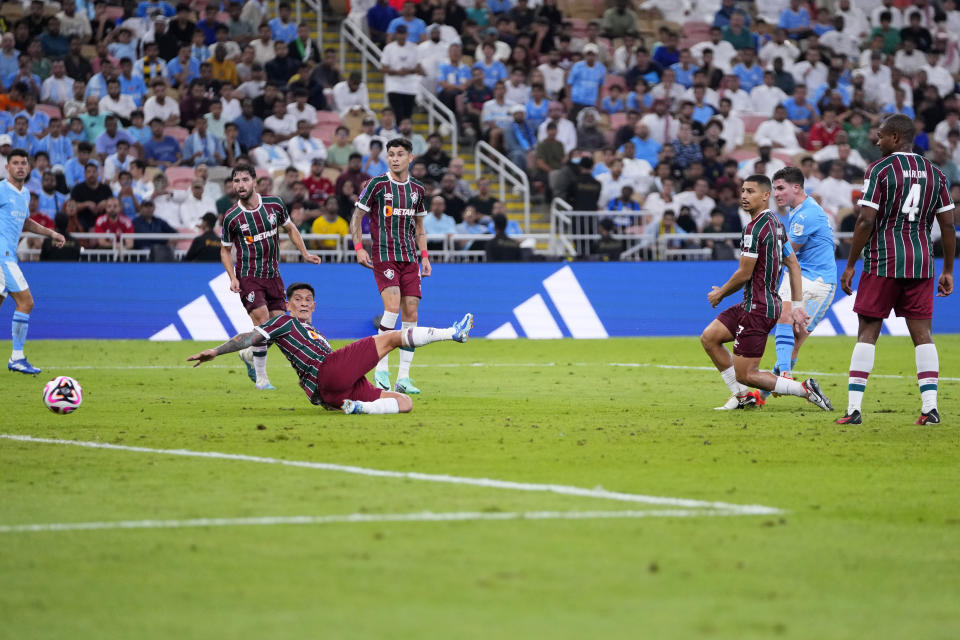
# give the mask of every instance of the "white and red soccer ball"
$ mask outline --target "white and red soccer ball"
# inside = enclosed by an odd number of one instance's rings
[[[45,406],[54,413],[63,414],[72,413],[80,407],[83,397],[82,388],[76,380],[67,376],[58,376],[46,384],[43,390],[42,397]]]

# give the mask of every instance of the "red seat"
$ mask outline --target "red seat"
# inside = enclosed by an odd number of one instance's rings
[[[311,137],[319,139],[327,146],[331,145],[333,141],[336,128],[341,125],[337,124],[326,124],[315,126],[311,131]]]
[[[626,85],[625,80],[623,77],[612,74],[607,74],[604,84],[604,93],[609,94],[609,90],[611,86],[615,85],[619,85],[624,92],[626,92]]]
[[[112,20],[117,21],[123,16],[124,12],[123,8],[119,6],[108,6],[105,11],[108,18]]]
[[[333,111],[318,111],[316,125],[333,124],[340,125],[342,122],[339,114]]]
[[[164,135],[172,136],[182,146],[184,142],[189,135],[190,132],[186,128],[177,126],[164,128]]]
[[[613,132],[616,132],[621,127],[625,125],[627,121],[626,113],[620,112],[621,113],[610,114],[610,127]]]
[[[684,35],[690,37],[709,34],[711,26],[709,23],[701,21],[689,21],[683,24],[682,29]]]
[[[189,188],[195,176],[195,172],[193,168],[189,167],[170,167],[164,171],[164,173],[172,190],[185,190]]]
[[[46,104],[37,104],[36,106],[37,110],[47,114],[51,119],[56,118],[61,118],[62,116],[61,110],[58,106]]]
[[[752,114],[744,114],[740,116],[744,124],[746,134],[747,133],[755,133],[760,124],[770,119],[768,116]]]

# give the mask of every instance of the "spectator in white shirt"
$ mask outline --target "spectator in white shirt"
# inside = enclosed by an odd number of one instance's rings
[[[274,44],[271,37],[271,28],[267,23],[261,23],[258,32],[259,37],[249,43],[254,48],[254,60],[261,65],[265,65],[275,58]]]
[[[955,82],[949,71],[942,66],[938,62],[940,56],[938,51],[932,49],[926,53],[927,64],[920,69],[925,72],[928,83],[936,87],[941,98],[945,98],[949,94],[953,92],[955,86]]]
[[[940,122],[935,126],[932,137],[934,141],[946,147],[949,147],[948,138],[948,133],[952,130],[960,130],[960,112],[956,109],[950,109],[946,111],[946,119]]]
[[[347,79],[336,84],[332,89],[332,93],[336,108],[345,125],[352,129],[346,120],[355,121],[358,126],[365,114],[374,115],[369,106],[370,102],[366,85],[362,81],[361,73],[353,70]]]
[[[326,147],[322,141],[310,136],[311,126],[306,120],[300,120],[297,126],[297,136],[288,140],[287,149],[293,164],[303,175],[308,175],[314,159],[325,160],[327,155]]]
[[[844,217],[846,213],[853,210],[853,201],[851,197],[854,188],[852,184],[843,180],[843,164],[835,161],[830,168],[830,176],[822,180],[813,193],[825,211],[831,216],[833,226],[835,226],[835,221]]]
[[[251,157],[256,167],[262,168],[266,169],[272,173],[275,171],[284,170],[291,165],[291,160],[287,152],[278,144],[276,144],[276,135],[270,128],[264,128],[262,135],[262,145],[253,149],[250,153]]]
[[[794,78],[797,84],[804,84],[811,90],[822,85],[826,82],[828,70],[826,65],[821,61],[821,57],[819,49],[815,47],[810,47],[805,54],[805,60],[796,63],[790,71]]]
[[[749,94],[740,87],[740,80],[738,76],[732,74],[725,76],[724,81],[725,87],[719,93],[720,98],[728,98],[731,102],[731,110],[736,113],[746,113],[751,111],[752,105]]]
[[[773,60],[779,56],[784,62],[785,68],[790,68],[797,59],[800,53],[798,48],[791,41],[786,38],[786,31],[779,27],[774,30],[772,39],[761,47],[758,54],[761,65],[768,69],[772,68]]]
[[[118,79],[112,79],[107,82],[107,95],[100,99],[99,104],[99,110],[103,113],[111,113],[126,121],[128,121],[132,112],[137,109],[136,105],[130,95],[121,94],[120,89],[120,84]]]
[[[547,61],[536,68],[544,75],[545,87],[548,96],[552,99],[556,99],[560,91],[565,88],[566,71],[559,64],[560,60],[560,56],[556,49],[552,49],[547,55]]]
[[[645,115],[641,118],[640,123],[646,126],[650,134],[650,137],[662,145],[668,145],[675,139],[679,130],[679,121],[672,116],[668,110],[668,101],[663,98],[653,101],[653,111]]]
[[[116,146],[116,151],[105,158],[103,170],[103,181],[108,183],[113,181],[120,171],[129,170],[131,163],[134,159],[129,153],[130,143],[125,140],[118,140]]]
[[[556,125],[557,129],[556,139],[563,145],[564,153],[568,154],[577,147],[577,136],[576,129],[573,123],[564,116],[564,109],[562,104],[557,102],[553,102],[549,104],[547,120],[540,124],[537,131],[537,139],[541,142],[547,138],[547,127],[548,123],[552,122]]]
[[[719,100],[718,116],[723,124],[723,129],[720,135],[725,141],[724,151],[728,153],[738,148],[743,145],[745,138],[745,124],[739,117],[732,112],[732,102],[728,97],[724,97]]]
[[[407,28],[403,25],[399,25],[394,34],[394,39],[385,46],[381,55],[381,64],[384,77],[384,92],[398,120],[412,116],[415,97],[418,93],[424,71],[419,63],[417,46],[407,39]]]
[[[505,96],[505,101],[510,105],[517,105],[515,104],[525,105],[531,97],[531,88],[525,81],[524,73],[521,69],[516,68],[511,72],[510,77],[505,86],[506,91]]]
[[[166,126],[175,126],[179,125],[180,117],[180,111],[178,103],[174,100],[166,96],[166,82],[161,79],[157,79],[152,84],[154,95],[146,100],[143,110],[145,122],[151,122],[154,118],[158,118],[163,121]],[[157,207],[157,215],[159,215],[159,204]]]
[[[926,65],[926,61],[922,52],[916,49],[916,43],[910,38],[906,38],[902,44],[902,48],[897,51],[894,57],[894,66],[902,72],[908,75],[912,75],[921,69]]]
[[[699,42],[690,48],[690,52],[697,64],[702,64],[704,51],[708,49],[713,53],[713,65],[725,73],[729,73],[733,67],[733,59],[737,57],[737,50],[733,48],[733,45],[723,39],[723,30],[719,27],[710,27],[710,39],[705,42]]]
[[[620,196],[624,186],[634,187],[634,182],[627,176],[623,172],[623,160],[619,158],[614,158],[609,162],[608,171],[595,177],[600,182],[601,188],[599,200],[600,208],[605,209],[608,202]]]
[[[504,81],[498,81],[494,86],[492,99],[487,101],[483,105],[480,118],[485,135],[489,138],[490,144],[497,148],[502,148],[504,130],[512,125],[513,121],[511,110],[513,105],[507,104],[505,100],[506,89]]]
[[[851,61],[857,60],[861,50],[860,44],[861,40],[857,37],[844,30],[844,18],[838,15],[833,18],[832,22],[834,29],[823,34],[820,38],[819,42],[821,46],[831,49],[834,53],[844,56]]]
[[[297,120],[293,114],[288,113],[286,106],[281,98],[273,103],[272,115],[267,117],[264,121],[264,127],[273,130],[279,142],[283,142],[291,138],[296,135],[297,127]]]
[[[64,60],[53,60],[51,70],[51,75],[43,81],[40,96],[42,102],[61,105],[73,96],[74,79],[66,76],[66,70]]]
[[[775,74],[771,71],[764,71],[763,83],[754,88],[750,93],[751,100],[753,111],[758,114],[766,116],[771,116],[776,106],[784,102],[788,97],[785,92],[774,84],[775,78]]]
[[[872,27],[879,27],[881,23],[881,14],[885,12],[889,12],[891,19],[891,27],[898,30],[906,25],[904,17],[904,12],[899,8],[894,5],[894,0],[882,0],[882,5],[872,10],[870,18]]]
[[[310,123],[311,127],[317,123],[317,109],[313,106],[307,103],[308,95],[306,88],[298,88],[294,93],[295,101],[287,105],[286,110],[288,114],[292,115],[297,123],[302,120],[306,120]]]
[[[661,82],[654,86],[650,91],[651,96],[655,99],[664,99],[668,101],[668,106],[671,111],[675,110],[679,107],[679,103],[683,96],[685,89],[682,85],[676,83],[675,79],[676,75],[673,69],[668,68],[663,70],[661,78]]]
[[[754,141],[759,146],[769,146],[790,153],[798,153],[803,150],[796,136],[797,128],[787,117],[786,108],[782,105],[777,105],[773,112],[773,119],[761,123],[754,135]]]
[[[624,74],[636,64],[636,55],[635,50],[637,45],[635,32],[631,31],[625,34],[623,38],[623,44],[616,49],[613,56],[612,71],[617,74]]]
[[[354,149],[364,157],[370,156],[370,143],[374,140],[380,141],[381,145],[385,147],[386,141],[382,136],[375,135],[374,130],[377,121],[371,116],[367,116],[361,121],[362,132],[355,137],[353,141]]]
[[[680,206],[686,206],[690,208],[691,215],[696,224],[698,230],[702,229],[708,224],[712,210],[716,207],[716,201],[708,195],[709,184],[706,178],[699,178],[695,181],[693,190],[682,192],[676,195],[676,199]]]
[[[180,202],[179,215],[180,229],[193,230],[200,222],[204,214],[209,212],[216,213],[216,202],[204,195],[204,188],[205,184],[203,180],[195,178],[191,183],[190,191],[174,193],[174,200]]]

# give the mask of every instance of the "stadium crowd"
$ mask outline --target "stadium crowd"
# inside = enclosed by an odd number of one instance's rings
[[[695,232],[738,232],[746,219],[738,204],[741,179],[796,163],[804,171],[807,191],[820,202],[839,231],[853,229],[853,207],[866,165],[880,156],[873,142],[883,114],[902,112],[916,119],[916,146],[956,182],[960,160],[960,108],[956,96],[960,15],[954,0],[830,0],[816,4],[797,0],[612,0],[595,2],[597,19],[572,18],[553,0],[355,0],[348,16],[381,47],[386,105],[372,105],[360,74],[342,74],[335,49],[319,50],[306,25],[294,22],[290,4],[245,0],[172,5],[162,0],[109,4],[100,0],[26,1],[20,11],[5,10],[0,49],[0,171],[11,148],[24,148],[33,157],[31,217],[68,233],[203,232],[208,243],[191,255],[215,259],[210,212],[222,215],[234,202],[226,176],[238,162],[257,166],[260,190],[283,198],[303,233],[343,235],[363,183],[386,170],[383,147],[391,137],[406,136],[414,146],[412,174],[432,191],[426,225],[429,234],[493,233],[493,217],[505,212],[486,180],[467,182],[462,159],[447,155],[438,131],[423,137],[412,129],[419,83],[456,113],[464,143],[483,138],[527,172],[539,201],[562,197],[577,211],[609,211],[600,221],[596,252],[616,258],[625,244],[613,235],[643,234],[647,238]],[[138,240],[136,249],[168,244],[161,240]],[[504,234],[520,232],[512,220]]]

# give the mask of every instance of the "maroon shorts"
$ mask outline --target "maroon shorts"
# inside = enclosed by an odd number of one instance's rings
[[[886,319],[892,310],[899,316],[912,319],[932,319],[935,288],[935,278],[895,278],[881,277],[865,272],[861,276],[856,294],[856,298],[853,309],[856,313],[873,318]]]
[[[399,287],[401,296],[410,296],[421,298],[421,280],[419,262],[373,262],[373,269],[378,289],[381,293],[386,287]]]
[[[769,333],[777,325],[777,318],[768,318],[760,314],[745,311],[740,303],[721,312],[716,319],[724,325],[734,337],[734,355],[751,358],[758,358],[763,355]]]
[[[286,298],[284,284],[280,276],[273,278],[239,277],[241,303],[248,313],[261,306],[266,306],[269,310],[286,311]]]
[[[366,378],[366,374],[376,366],[379,360],[375,339],[371,336],[352,343],[335,351],[326,357],[317,374],[317,389],[320,399],[328,408],[339,409],[344,399],[348,399],[367,402],[381,398],[381,390],[373,386]]]

